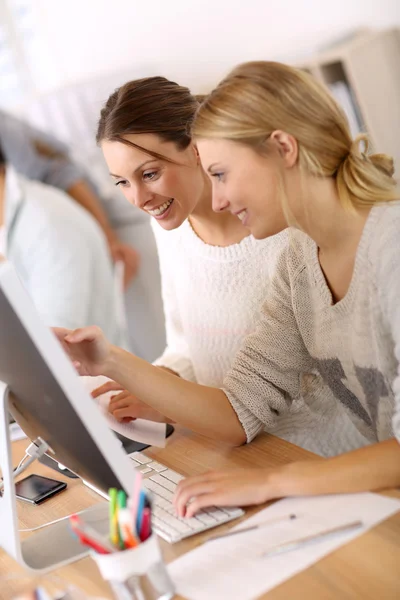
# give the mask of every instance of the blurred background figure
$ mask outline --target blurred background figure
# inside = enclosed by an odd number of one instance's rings
[[[111,221],[118,211],[118,204],[100,198],[96,186],[77,161],[72,159],[67,145],[61,142],[56,138],[5,112],[0,110],[0,136],[5,160],[19,173],[26,177],[59,188],[69,195],[62,200],[63,209],[73,214],[76,224],[82,216],[83,222],[77,226],[76,232],[82,231],[88,221],[83,211],[65,209],[65,199],[73,200],[93,216],[104,233],[102,255],[108,252],[113,262],[120,261],[124,268],[124,278],[125,298],[124,309],[126,325],[121,321],[120,328],[126,326],[125,338],[131,348],[135,348],[140,356],[149,360],[154,359],[164,348],[165,338],[158,269],[158,262],[151,229],[142,220],[132,228],[132,224],[121,219],[123,242],[118,231],[118,214],[116,223]],[[92,289],[93,302],[97,299],[101,306],[103,302],[101,288]],[[112,280],[105,278],[107,288],[104,292],[105,297],[113,290]],[[40,190],[44,191],[47,199],[50,194],[49,190],[39,186],[34,189],[37,197]],[[90,323],[86,320],[82,324],[74,318],[75,327]],[[87,259],[90,263],[90,242],[88,242]],[[72,289],[68,290],[66,281],[64,287],[68,294],[74,293]],[[136,238],[140,251],[134,248]],[[83,249],[84,237],[78,245]],[[47,274],[43,271],[41,275],[44,279]],[[56,245],[53,250],[58,254]],[[121,197],[120,202],[125,203]],[[90,311],[85,318],[90,316]],[[42,264],[41,269],[46,267]]]
[[[106,239],[97,223],[86,210],[71,201],[67,194],[51,186],[29,180],[20,175],[8,164],[0,150],[0,253],[11,261],[46,324],[74,328],[94,324],[107,328],[115,343],[128,344],[118,313],[118,293],[114,284],[113,266]]]

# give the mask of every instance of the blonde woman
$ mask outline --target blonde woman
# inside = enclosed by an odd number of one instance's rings
[[[233,212],[257,239],[267,238],[290,226],[291,241],[281,256],[263,308],[263,315],[257,330],[246,339],[220,390],[182,381],[109,344],[97,328],[57,333],[81,373],[109,375],[165,415],[209,436],[238,445],[252,440],[258,432],[283,420],[299,390],[303,372],[315,371],[314,379],[308,382],[308,392],[344,409],[354,425],[371,442],[369,446],[317,463],[296,463],[274,470],[261,469],[208,474],[182,482],[176,498],[177,513],[190,516],[202,507],[214,504],[252,504],[287,495],[352,492],[400,484],[400,446],[394,435],[400,436],[400,379],[399,375],[400,345],[400,205],[391,160],[385,156],[360,153],[360,140],[352,141],[345,116],[327,92],[308,75],[279,63],[258,62],[243,65],[234,70],[201,106],[193,128],[204,168],[213,180],[213,210]],[[333,437],[329,424],[325,436]]]

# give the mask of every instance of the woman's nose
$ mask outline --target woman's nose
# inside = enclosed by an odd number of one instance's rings
[[[229,202],[224,195],[213,190],[212,201],[212,207],[215,212],[220,212],[228,210],[230,204]]]

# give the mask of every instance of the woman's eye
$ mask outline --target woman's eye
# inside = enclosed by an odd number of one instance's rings
[[[222,172],[218,173],[212,173],[212,175],[210,175],[218,180],[216,181],[222,181],[222,179],[224,175],[224,173]]]
[[[124,186],[128,183],[127,182],[126,180],[118,180],[120,181],[116,181],[114,185],[117,186]]]
[[[158,174],[158,171],[151,171],[147,172],[144,172],[142,177],[144,181],[151,181],[155,179]]]

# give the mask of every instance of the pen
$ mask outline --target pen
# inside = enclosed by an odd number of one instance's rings
[[[139,534],[139,531],[136,531],[137,514],[140,496],[142,478],[142,474],[139,472],[137,472],[135,479],[132,495],[130,499],[130,507],[132,515],[132,522],[134,527],[137,534]]]
[[[312,535],[301,538],[279,545],[273,547],[261,554],[261,557],[267,557],[277,555],[281,553],[295,549],[311,541],[323,538],[331,534],[341,532],[346,532],[351,530],[362,526],[363,522],[359,520],[350,523],[335,527],[329,529]]]
[[[219,535],[213,536],[207,539],[206,542],[212,541],[223,538],[250,531],[259,529],[263,527],[287,520],[293,520],[297,518],[295,514],[291,514],[271,519],[246,527],[238,529]]]
[[[142,489],[140,492],[138,506],[137,506],[136,527],[137,536],[138,536],[140,540],[140,536],[142,521],[143,512],[145,505],[145,500],[146,496],[144,491]]]
[[[114,546],[117,548],[119,545],[118,523],[117,518],[117,488],[110,488],[109,491],[110,504],[109,507],[109,517],[110,535],[110,539]]]
[[[124,537],[123,537],[120,525],[120,512],[125,509],[126,509],[127,501],[126,493],[122,490],[119,490],[117,494],[117,520],[118,524],[119,542],[119,546],[122,551],[126,548]]]
[[[143,542],[147,540],[150,536],[151,532],[151,511],[149,507],[145,507],[143,510],[143,515],[140,533],[140,540]]]
[[[132,516],[130,510],[126,508],[122,508],[118,514],[119,526],[122,537],[126,548],[132,548],[138,545],[138,541],[135,537],[133,533],[133,529]]]

